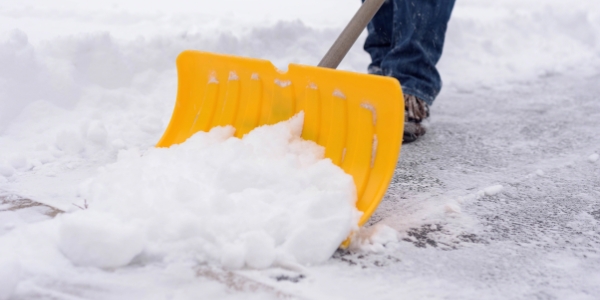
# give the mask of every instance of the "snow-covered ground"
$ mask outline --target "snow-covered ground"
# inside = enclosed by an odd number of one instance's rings
[[[142,153],[149,164],[157,163],[152,150],[170,119],[176,91],[175,57],[184,49],[197,49],[269,59],[282,68],[289,62],[315,65],[361,2],[340,0],[260,1],[76,1],[2,0],[0,14],[0,299],[192,299],[237,298],[362,299],[600,299],[600,62],[600,2],[546,0],[458,1],[448,31],[446,49],[439,66],[446,84],[433,108],[428,133],[420,142],[404,146],[390,190],[370,222],[374,246],[358,251],[338,251],[324,263],[305,265],[281,261],[266,269],[255,269],[279,254],[245,256],[251,260],[239,262],[238,251],[273,252],[259,246],[271,243],[265,235],[245,233],[244,245],[215,248],[226,253],[219,259],[211,258],[204,242],[189,250],[182,235],[209,235],[181,214],[180,230],[151,217],[154,227],[168,243],[150,239],[155,251],[141,251],[134,226],[119,219],[104,225],[93,220],[111,220],[92,215],[85,218],[79,207],[94,206],[102,196],[128,210],[122,217],[140,213],[122,189],[92,189],[90,182],[103,185],[140,184],[134,195],[164,192],[162,187],[149,188],[133,178],[144,163],[135,153]],[[364,34],[340,67],[364,73],[370,58],[360,49]],[[185,210],[201,209],[184,202],[201,188],[181,184],[178,204]],[[154,209],[169,211],[157,195]],[[294,180],[283,176],[275,185],[284,186]],[[237,171],[232,163],[230,177],[245,178]],[[341,236],[349,226],[340,226]],[[160,255],[170,250],[176,256]],[[113,246],[115,251],[101,252]]]

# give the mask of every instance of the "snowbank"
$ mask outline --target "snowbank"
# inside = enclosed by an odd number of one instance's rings
[[[593,1],[518,1],[514,0],[494,1],[478,1],[473,0],[461,2],[457,4],[448,28],[444,53],[440,62],[440,69],[447,88],[466,93],[475,89],[503,89],[509,84],[531,81],[571,72],[584,73],[592,73],[600,64],[600,3]]]

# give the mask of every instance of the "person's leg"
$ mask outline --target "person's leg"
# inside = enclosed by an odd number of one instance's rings
[[[436,68],[437,63],[441,57],[447,25],[454,5],[455,0],[389,0],[386,4],[393,3],[393,33],[391,41],[391,48],[379,63],[384,75],[397,78],[401,83],[404,94],[414,96],[430,105],[431,105],[440,91],[442,84],[440,76]],[[379,38],[374,37],[373,44],[377,45]],[[376,27],[377,23],[372,22]]]
[[[375,15],[367,27],[368,35],[363,48],[370,54],[372,61],[368,68],[369,74],[384,75],[381,68],[381,64],[385,56],[389,53],[392,48],[393,19],[393,2],[388,0],[384,3],[380,9]]]

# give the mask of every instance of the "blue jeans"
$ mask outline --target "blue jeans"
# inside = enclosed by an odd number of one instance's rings
[[[399,80],[405,94],[413,95],[431,105],[441,90],[442,82],[436,66],[441,56],[447,26],[454,4],[456,0],[387,0],[368,25],[368,36],[365,43],[364,48],[371,56],[372,62],[369,66],[369,73],[394,77]]]

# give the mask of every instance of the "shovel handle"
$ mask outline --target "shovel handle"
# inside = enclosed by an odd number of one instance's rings
[[[318,65],[320,67],[336,69],[340,63],[357,39],[361,33],[370,21],[386,0],[365,0],[357,12],[342,32]]]

